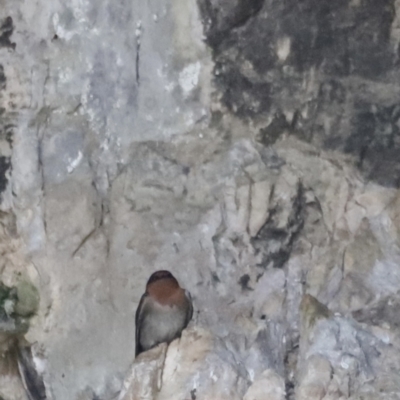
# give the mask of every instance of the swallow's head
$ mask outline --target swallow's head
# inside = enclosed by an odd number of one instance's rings
[[[147,282],[147,286],[157,281],[162,280],[172,280],[177,282],[176,278],[174,277],[170,271],[166,270],[160,270],[155,272],[150,276],[150,277]]]
[[[169,271],[165,270],[161,270],[153,273],[150,277],[147,283],[146,287],[146,291],[149,295],[160,303],[165,304],[177,301],[180,296],[177,295],[182,291],[177,280]]]

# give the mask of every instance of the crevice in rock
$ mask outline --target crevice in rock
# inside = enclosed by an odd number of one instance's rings
[[[352,313],[353,318],[357,321],[361,323],[365,323],[383,327],[388,327],[397,329],[400,328],[400,316],[398,311],[400,306],[400,301],[395,294],[382,299],[374,303]]]
[[[291,340],[289,342],[289,347],[287,345],[284,360],[284,367],[285,377],[284,375],[285,382],[286,396],[286,400],[295,400],[296,375],[297,365],[299,353],[299,337],[295,341]]]
[[[4,69],[3,65],[0,64],[0,90],[4,90],[6,87],[6,77],[4,73]]]
[[[245,25],[255,16],[260,12],[264,4],[265,0],[238,0],[228,1],[220,0],[216,1],[206,0],[198,0],[198,4],[203,16],[203,22],[206,32],[207,42],[214,48],[218,48],[225,40],[229,39],[230,32]]]
[[[270,146],[274,144],[278,139],[281,135],[287,131],[290,131],[291,127],[284,114],[280,111],[278,111],[269,125],[259,130],[258,138],[261,143],[266,146]]]
[[[304,225],[305,215],[305,203],[303,186],[300,181],[297,186],[297,192],[292,204],[292,208],[285,228],[277,227],[277,217],[281,211],[278,203],[274,208],[269,210],[269,215],[267,220],[255,238],[251,238],[251,242],[255,249],[262,254],[262,262],[258,265],[267,268],[270,264],[275,268],[282,268],[289,258],[295,242]]]
[[[6,175],[9,170],[11,166],[11,162],[9,157],[0,156],[0,193],[4,192],[7,186],[8,182]]]
[[[138,21],[136,28],[135,34],[136,38],[136,51],[135,62],[135,66],[136,84],[139,85],[140,83],[140,59],[141,43],[143,31],[142,28],[141,21]]]
[[[46,192],[46,184],[45,169],[43,149],[45,134],[46,130],[47,130],[53,109],[50,107],[45,106],[40,109],[34,122],[36,130],[37,152],[37,166],[40,177],[41,193],[41,199],[43,210],[43,215],[46,216],[46,209],[45,211],[46,204],[45,200]],[[46,237],[48,232],[47,225],[47,221],[45,216],[43,219],[43,226]],[[48,71],[47,73],[47,78],[45,78],[45,82],[48,77]],[[43,87],[43,93],[44,91],[44,85]]]
[[[12,42],[11,41],[10,39],[13,33],[14,29],[13,20],[11,16],[7,16],[1,23],[0,28],[0,47],[10,48],[14,50],[15,50],[16,46],[16,44]]]

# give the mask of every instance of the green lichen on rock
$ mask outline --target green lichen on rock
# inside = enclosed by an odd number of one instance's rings
[[[0,307],[3,307],[5,301],[9,299],[12,294],[13,290],[5,285],[1,282],[0,283]]]
[[[19,335],[27,333],[27,332],[29,328],[29,319],[25,318],[18,317],[14,317],[16,318],[10,317],[0,318],[0,334],[3,334],[11,336]]]
[[[10,316],[14,311],[15,305],[17,298],[16,293],[16,289],[14,288],[7,287],[7,286],[0,282],[0,321],[5,318]]]
[[[330,318],[333,314],[324,304],[320,303],[317,299],[307,293],[306,295],[304,295],[300,305],[300,312],[301,316],[302,326],[303,333],[309,333],[314,327],[318,321],[322,319],[326,319]]]
[[[36,313],[38,309],[40,297],[37,288],[29,282],[24,280],[18,283],[16,288],[17,292],[17,301],[15,305],[15,312],[18,316],[25,317],[30,317]]]
[[[4,334],[10,336],[25,334],[29,328],[29,318],[33,316],[38,309],[39,303],[39,294],[36,288],[32,284],[25,280],[21,280],[15,287],[9,287],[0,282],[0,334]]]

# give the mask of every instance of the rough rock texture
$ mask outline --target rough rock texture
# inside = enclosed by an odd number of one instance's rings
[[[354,155],[353,162],[368,180],[373,180],[384,186],[400,187],[400,162],[399,158],[400,138],[398,95],[399,89],[399,36],[398,0],[341,0],[334,2],[327,0],[235,0],[199,0],[204,22],[207,41],[212,49],[215,63],[216,86],[220,89],[222,102],[235,114],[242,118],[257,121],[260,139],[267,145],[273,144],[285,131],[315,145],[319,149],[336,150]]]
[[[26,337],[40,352],[35,362],[45,384],[49,400],[163,399],[192,400],[231,399],[258,400],[293,399],[399,399],[400,347],[400,131],[399,84],[400,2],[396,0],[201,0],[154,2],[97,0],[47,1],[1,0],[0,19],[0,273],[3,284],[19,287],[30,281],[39,289],[40,304]],[[148,277],[156,269],[169,269],[193,295],[196,316],[180,340],[145,353],[134,362],[134,313]],[[5,400],[25,399],[15,373],[2,364],[0,394]],[[19,312],[34,311],[23,300]]]
[[[217,340],[207,331],[198,328],[185,331],[180,341],[176,340],[169,346],[166,353],[166,345],[162,345],[140,356],[135,362],[124,385],[124,389],[120,395],[119,400],[148,400],[152,399],[165,400],[176,398],[182,399],[191,398],[233,400],[242,399],[249,382],[245,369],[238,364],[233,355],[228,352],[221,340]]]

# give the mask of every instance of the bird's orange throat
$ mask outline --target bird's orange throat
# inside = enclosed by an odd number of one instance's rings
[[[162,305],[175,305],[181,303],[182,299],[181,300],[182,294],[184,297],[184,291],[180,287],[176,280],[168,278],[166,279],[161,279],[151,283],[147,287],[147,291],[150,296]]]

